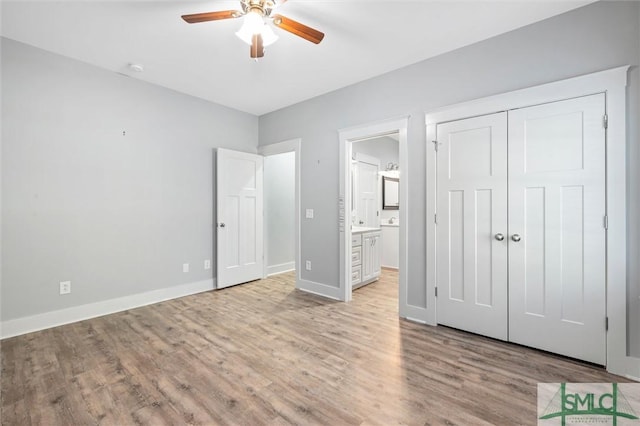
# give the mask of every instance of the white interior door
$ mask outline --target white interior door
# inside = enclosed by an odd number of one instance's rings
[[[379,191],[378,185],[379,179],[378,175],[379,167],[379,160],[375,159],[367,160],[363,159],[364,155],[357,155],[357,176],[358,182],[356,186],[357,190],[357,221],[354,225],[369,227],[378,227],[379,219],[378,215],[379,209],[378,195]]]
[[[439,323],[500,339],[507,340],[507,152],[506,113],[500,113],[437,125],[437,138],[438,142],[437,163],[437,319]]]
[[[224,149],[217,149],[217,289],[262,278],[264,262],[263,249],[263,156]]]
[[[605,251],[606,247],[604,221],[605,213],[605,133],[603,122],[605,111],[604,93],[590,96],[515,110],[509,113],[509,336],[511,341],[600,364],[606,364]]]

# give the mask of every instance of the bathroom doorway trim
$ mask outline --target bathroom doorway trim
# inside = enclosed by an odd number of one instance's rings
[[[360,141],[397,133],[399,141],[399,161],[400,183],[399,190],[400,208],[398,213],[399,217],[399,239],[400,243],[399,256],[399,311],[401,317],[411,317],[411,307],[407,302],[408,274],[408,254],[407,237],[409,229],[408,213],[410,200],[408,198],[408,128],[409,116],[385,120],[339,130],[340,152],[339,197],[338,201],[339,217],[340,249],[340,298],[348,303],[352,298],[351,271],[351,231],[350,214],[351,198],[350,183],[351,169],[352,143]]]

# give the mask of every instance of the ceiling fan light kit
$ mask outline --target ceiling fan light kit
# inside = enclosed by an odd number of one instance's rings
[[[239,31],[235,33],[240,39],[249,45],[253,45],[253,37],[259,34],[262,38],[263,46],[268,46],[277,41],[278,37],[262,18],[262,17],[252,12],[245,15],[244,22]]]
[[[250,58],[259,58],[264,56],[264,47],[272,44],[279,38],[265,20],[270,19],[275,26],[316,44],[320,43],[324,37],[323,33],[296,21],[278,14],[273,14],[273,10],[288,0],[281,0],[276,3],[272,0],[240,0],[242,10],[231,10],[184,15],[182,19],[191,24],[218,20],[238,18],[244,16],[243,26],[235,33],[238,37],[250,46]]]

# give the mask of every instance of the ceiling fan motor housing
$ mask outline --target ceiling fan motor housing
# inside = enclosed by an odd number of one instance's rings
[[[241,5],[244,13],[254,12],[264,17],[269,17],[272,11],[275,6],[275,2],[271,0],[241,0]]]

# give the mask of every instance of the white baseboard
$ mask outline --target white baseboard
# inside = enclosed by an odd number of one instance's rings
[[[640,382],[640,377],[636,377],[631,375],[625,375],[625,377],[627,377],[629,379],[633,380],[637,382]]]
[[[331,299],[341,301],[341,292],[339,288],[320,283],[299,279],[296,286],[299,290],[303,291],[324,297]]]
[[[269,266],[267,268],[267,276],[270,276],[287,272],[295,270],[295,261],[291,261],[293,262],[289,262],[281,264]]]
[[[0,329],[2,333],[1,340],[11,337],[93,318],[182,297],[215,289],[215,279],[210,279],[201,281],[151,291],[93,303],[78,306],[31,316],[14,319],[2,322]]]

